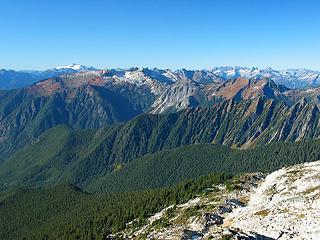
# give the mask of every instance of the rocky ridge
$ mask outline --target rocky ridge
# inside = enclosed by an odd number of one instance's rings
[[[218,101],[219,102],[226,99],[246,100],[261,97],[280,100],[284,101],[286,104],[291,105],[300,100],[304,99],[315,104],[319,104],[320,88],[316,88],[297,90],[292,90],[282,85],[278,85],[270,78],[251,78],[239,77],[229,81],[225,81],[216,75],[202,75],[198,76],[196,71],[188,71],[154,70],[134,68],[129,70],[103,70],[83,71],[71,74],[67,74],[41,81],[27,88],[29,92],[42,95],[51,95],[57,92],[64,92],[81,87],[90,86],[98,86],[108,88],[115,86],[122,88],[129,86],[139,89],[143,88],[147,92],[153,95],[153,99],[150,103],[148,111],[154,113],[162,113],[170,111],[178,111],[189,107],[204,106],[209,106]]]
[[[317,162],[307,163],[282,169],[267,176],[265,180],[255,191],[251,196],[247,207],[237,209],[227,217],[231,227],[248,232],[257,232],[268,236],[271,238],[284,240],[291,239],[318,239],[320,234],[320,161]]]
[[[70,74],[64,74],[41,81],[25,88],[16,90],[0,91],[0,142],[4,144],[0,148],[0,153],[5,152],[9,154],[13,150],[24,146],[25,142],[38,136],[46,130],[60,124],[65,124],[74,128],[95,129],[111,124],[127,121],[143,113],[160,114],[174,113],[180,111],[188,111],[190,107],[195,112],[208,108],[223,112],[212,115],[207,115],[205,121],[210,124],[209,120],[214,118],[215,124],[206,137],[210,142],[214,142],[239,146],[286,140],[295,141],[306,139],[314,139],[318,137],[317,129],[319,116],[320,96],[320,88],[293,90],[277,84],[268,78],[246,78],[240,77],[234,80],[224,81],[217,75],[195,71],[182,70],[178,71],[138,68],[126,70],[91,70],[81,71],[81,67],[73,66],[80,71]],[[270,125],[274,119],[280,119],[276,125]],[[198,132],[196,138],[203,138],[203,132]],[[234,130],[240,134],[234,137]],[[233,124],[238,121],[237,127]],[[239,110],[236,106],[244,108]]]
[[[138,70],[143,73],[154,79],[170,82],[174,82],[180,79],[190,79],[195,82],[203,84],[210,83],[213,81],[222,81],[232,80],[240,77],[247,78],[261,79],[266,77],[272,80],[277,84],[282,84],[287,87],[297,89],[302,88],[319,86],[320,80],[319,71],[310,70],[302,68],[298,69],[275,70],[271,68],[261,69],[255,67],[251,68],[235,66],[237,67],[215,67],[211,69],[193,70],[182,69],[176,70],[163,69],[152,68],[154,69],[144,68],[118,69],[100,69],[102,70],[128,76],[133,73],[134,78],[139,78],[139,74],[136,74]],[[30,85],[40,80],[65,74],[75,73],[79,72],[97,70],[97,68],[86,66],[74,63],[70,65],[58,67],[41,71],[28,71],[24,70],[20,71],[0,69],[0,89],[11,89],[29,86]]]
[[[239,239],[260,239],[264,240],[275,239],[285,240],[290,239],[304,239],[313,240],[318,239],[320,231],[319,201],[320,187],[320,161],[291,166],[281,169],[266,176],[260,173],[248,174],[236,178],[224,185],[218,185],[206,190],[202,195],[181,205],[172,205],[152,216],[142,225],[135,221],[128,223],[126,230],[115,235],[110,235],[110,240],[116,236],[126,239]]]

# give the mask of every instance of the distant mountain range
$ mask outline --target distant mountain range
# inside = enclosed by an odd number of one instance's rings
[[[82,65],[77,64],[73,64],[68,66],[63,66],[50,69],[44,71],[30,70],[24,70],[18,71],[12,70],[0,69],[0,89],[12,89],[25,87],[30,85],[38,81],[52,77],[55,77],[64,74],[73,73],[81,71],[94,70],[94,68],[90,67],[86,67]]]
[[[262,69],[242,67],[215,67],[208,70],[188,70],[184,69],[176,70],[166,70],[142,68],[140,70],[148,77],[163,81],[171,82],[175,82],[177,74],[181,78],[191,79],[197,82],[204,83],[209,83],[213,81],[224,81],[240,77],[260,79],[267,77],[272,80],[277,84],[282,84],[289,88],[302,88],[319,86],[320,82],[319,71],[315,71],[301,68],[299,69],[275,70],[271,68]],[[21,88],[32,84],[40,80],[58,76],[62,74],[67,74],[80,72],[98,70],[93,67],[88,67],[78,64],[72,64],[67,66],[62,66],[42,71],[30,71],[0,70],[0,89],[8,89]],[[121,73],[121,71],[125,76],[128,71],[129,75],[134,70],[139,70],[139,68],[133,68],[124,70],[104,69],[104,71]],[[139,80],[139,75],[132,75],[131,77],[136,80]]]
[[[306,69],[302,68],[298,69],[276,70],[271,68],[261,69],[256,68],[236,67],[219,67],[211,69],[213,73],[225,79],[233,79],[238,77],[253,78],[259,79],[266,77],[272,80],[277,84],[282,84],[290,88],[301,88],[318,86],[320,82],[320,72]]]
[[[54,134],[58,125],[65,125],[73,129],[86,129],[82,137],[70,130],[71,140],[64,146],[62,140],[58,142],[58,160],[76,162],[82,161],[87,166],[96,167],[89,173],[85,167],[79,175],[85,178],[76,180],[82,182],[86,178],[93,178],[101,171],[113,171],[117,164],[124,164],[146,154],[187,145],[206,143],[215,143],[238,148],[245,148],[268,143],[286,141],[293,142],[320,138],[320,87],[312,87],[305,89],[292,89],[280,84],[276,84],[271,78],[252,76],[248,78],[243,77],[227,80],[215,70],[190,71],[183,69],[178,71],[141,68],[134,68],[126,70],[98,70],[77,65],[65,66],[52,71],[59,71],[64,74],[39,81],[21,89],[0,90],[0,162],[15,162],[9,158],[18,153],[15,158],[22,166],[27,161],[41,161],[44,156],[53,162],[48,153],[56,152],[50,142],[57,138]],[[70,133],[62,128],[61,137]],[[243,70],[237,69],[244,75]],[[45,139],[39,143],[39,139]]]
[[[88,70],[59,76],[40,81],[22,89],[6,90],[0,91],[0,158],[4,158],[6,154],[21,148],[31,140],[36,138],[48,129],[61,124],[67,125],[73,128],[88,129],[97,129],[112,124],[128,121],[141,114],[167,114],[182,111],[185,115],[177,125],[182,127],[180,134],[174,137],[180,139],[183,135],[185,144],[193,144],[205,137],[206,142],[216,142],[231,146],[249,146],[253,144],[285,140],[296,141],[307,139],[313,139],[318,137],[320,94],[320,88],[315,88],[292,90],[282,85],[278,85],[268,78],[259,79],[255,78],[248,79],[240,77],[233,80],[223,80],[215,75],[204,71],[170,70],[154,70],[134,68],[129,70]],[[168,127],[173,124],[172,120],[161,120],[158,124],[163,123]],[[190,125],[194,132],[186,133],[185,127]],[[146,125],[149,130],[153,128],[148,119]],[[205,123],[201,129],[199,123]],[[200,119],[194,121],[195,116]],[[173,128],[165,131],[174,131]],[[238,122],[237,126],[232,124]],[[200,111],[195,109],[205,109]]]

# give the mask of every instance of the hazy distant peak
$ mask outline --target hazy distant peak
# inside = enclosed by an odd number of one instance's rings
[[[59,70],[71,70],[80,71],[92,70],[96,69],[92,67],[88,67],[80,64],[72,63],[74,64],[63,66],[59,66],[54,69]]]

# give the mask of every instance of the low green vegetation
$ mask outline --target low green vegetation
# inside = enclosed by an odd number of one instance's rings
[[[265,209],[261,210],[255,213],[255,215],[262,216],[260,217],[265,217],[269,215],[270,211],[268,209]]]

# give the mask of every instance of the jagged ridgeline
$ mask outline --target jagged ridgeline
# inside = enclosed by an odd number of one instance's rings
[[[239,78],[227,81],[216,75],[197,71],[180,71],[174,72],[167,70],[132,69],[127,71],[87,71],[62,75],[44,80],[25,88],[16,90],[0,91],[0,159],[5,159],[12,153],[24,147],[26,143],[35,139],[48,129],[63,123],[73,128],[88,129],[97,129],[111,124],[128,121],[142,113],[163,114],[183,111],[177,115],[182,127],[187,126],[187,132],[182,131],[181,142],[205,142],[212,141],[223,144],[239,146],[281,140],[300,140],[317,136],[319,93],[319,88],[295,90],[291,90],[266,78],[258,79]],[[179,123],[175,122],[173,114],[169,117],[175,128]],[[190,131],[196,131],[197,136],[188,135]],[[199,107],[206,108],[187,111],[187,109]],[[205,124],[209,128],[203,130]],[[184,120],[183,115],[187,118],[192,118]],[[165,145],[163,141],[159,144]]]

